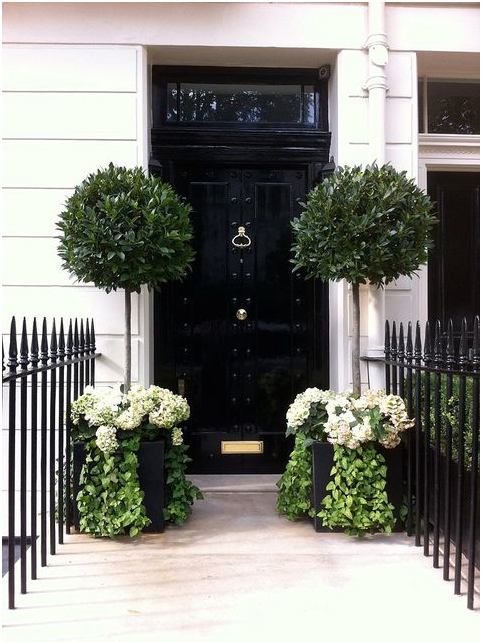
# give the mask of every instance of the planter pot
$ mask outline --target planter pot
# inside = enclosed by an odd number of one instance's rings
[[[164,502],[164,440],[152,441],[141,442],[139,450],[137,454],[139,462],[138,472],[140,487],[144,494],[143,503],[151,523],[143,532],[154,533],[162,533],[164,529],[164,518],[163,514]],[[79,531],[79,515],[75,499],[80,489],[79,482],[81,470],[86,458],[86,452],[83,444],[74,444],[73,481],[74,511],[74,527]]]
[[[403,498],[402,482],[403,478],[403,446],[401,445],[394,449],[386,449],[380,446],[378,448],[379,452],[384,455],[387,465],[387,484],[386,488],[389,501],[394,506],[397,519],[394,531],[401,533],[404,529],[403,524],[399,517],[399,513]],[[326,494],[326,487],[330,480],[330,472],[333,465],[333,445],[329,443],[313,443],[312,448],[312,503],[318,513],[321,508],[321,503]],[[316,532],[343,532],[342,528],[331,529],[322,525],[322,520],[315,515],[313,519],[313,525]]]

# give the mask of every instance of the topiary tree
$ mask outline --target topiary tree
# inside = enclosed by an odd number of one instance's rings
[[[121,288],[125,290],[125,347],[124,392],[128,392],[131,382],[131,292],[140,292],[142,284],[156,288],[166,282],[183,278],[195,256],[190,243],[193,234],[190,219],[191,207],[180,198],[169,185],[163,183],[156,177],[147,177],[142,168],[127,169],[115,166],[111,163],[107,169],[101,169],[90,175],[78,186],[66,203],[56,227],[61,231],[58,253],[63,262],[62,267],[75,275],[80,282],[91,282],[107,292]]]
[[[407,177],[405,172],[398,173],[389,163],[380,167],[375,164],[365,167],[339,167],[310,193],[301,216],[293,221],[294,239],[293,248],[295,269],[306,268],[307,278],[318,278],[326,281],[346,279],[352,286],[353,318],[352,368],[354,393],[361,393],[360,361],[360,319],[359,284],[366,282],[381,287],[402,276],[411,276],[419,267],[427,262],[428,252],[433,244],[430,238],[430,232],[437,219],[431,215],[432,205],[430,198]]]

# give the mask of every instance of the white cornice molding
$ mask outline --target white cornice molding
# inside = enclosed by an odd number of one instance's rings
[[[478,135],[439,134],[419,134],[418,139],[420,148],[427,146],[442,146],[480,148],[480,136]]]
[[[476,135],[456,135],[434,134],[419,134],[419,158],[456,158],[460,159],[465,157],[473,162],[480,160],[480,136]]]

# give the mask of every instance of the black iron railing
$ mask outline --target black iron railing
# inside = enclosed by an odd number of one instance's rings
[[[20,593],[27,593],[27,548],[30,544],[30,579],[36,579],[38,566],[37,527],[40,523],[40,566],[47,566],[47,550],[54,556],[57,543],[63,544],[64,529],[69,534],[72,520],[70,504],[71,489],[70,410],[71,402],[83,394],[84,387],[95,383],[95,361],[96,355],[94,321],[70,320],[66,338],[62,318],[58,333],[54,319],[48,343],[47,320],[43,318],[40,342],[40,351],[36,319],[33,323],[29,349],[26,322],[23,318],[19,352],[17,348],[16,319],[12,318],[7,362],[5,367],[2,341],[2,385],[8,387],[7,402],[4,407],[4,417],[8,417],[8,607],[15,608],[15,577],[16,545],[19,541],[20,555]],[[20,536],[17,537],[16,512],[19,512]],[[30,514],[30,533],[27,532],[28,514]],[[30,482],[30,501],[28,502],[28,478]],[[19,498],[17,507],[17,479],[19,483]],[[40,512],[38,505],[38,492],[40,492]]]
[[[480,567],[479,485],[480,473],[479,460],[480,438],[479,411],[480,380],[479,375],[480,354],[479,347],[480,325],[476,316],[472,332],[468,332],[465,318],[459,332],[455,334],[451,319],[443,331],[440,322],[426,324],[423,345],[420,324],[416,322],[414,342],[412,324],[408,324],[406,336],[402,323],[398,328],[386,322],[385,351],[386,390],[405,398],[409,415],[415,418],[415,429],[406,433],[406,457],[407,533],[415,536],[415,546],[423,546],[424,556],[432,555],[434,568],[440,567],[440,552],[443,557],[443,579],[449,581],[453,565],[454,592],[461,595],[462,563],[467,563],[467,607],[474,609],[475,569]]]

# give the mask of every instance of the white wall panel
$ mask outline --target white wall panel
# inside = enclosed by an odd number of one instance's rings
[[[30,333],[33,316],[39,323],[39,314],[48,314],[49,319],[56,318],[57,323],[62,316],[66,325],[69,318],[78,317],[94,319],[95,331],[107,335],[123,335],[124,329],[124,290],[112,292],[108,294],[99,289],[87,287],[80,287],[63,288],[57,287],[41,288],[33,286],[21,287],[12,286],[3,288],[2,299],[2,332],[7,333],[13,314],[19,321],[24,315],[27,320],[27,328]],[[136,335],[139,331],[139,298],[138,294],[132,294],[132,333]]]
[[[392,164],[399,171],[407,171],[408,176],[410,179],[414,174],[413,159],[413,150],[411,145],[403,145],[387,144],[386,149],[386,162]]]
[[[412,63],[413,53],[389,52],[388,64],[386,68],[387,81],[388,85],[388,96],[392,98],[398,97],[405,98],[412,98]]]
[[[136,95],[115,93],[65,93],[13,92],[4,94],[2,108],[3,138],[35,139],[136,139]]]
[[[308,2],[299,3],[259,2],[252,3],[238,2],[201,2],[139,3],[133,2],[111,3],[94,2],[90,3],[6,3],[3,8],[3,42],[109,43],[154,45],[256,47],[356,48],[364,41],[367,9],[362,3]]]
[[[387,291],[386,296],[385,303],[386,317],[390,322],[395,321],[398,329],[400,322],[403,323],[406,332],[408,321],[417,321],[417,316],[413,309],[413,297],[411,292],[405,292]]]
[[[343,52],[345,69],[344,78],[344,91],[347,96],[352,97],[367,97],[367,92],[363,87],[368,75],[368,57],[364,51],[357,50],[355,51],[347,51]]]
[[[389,45],[391,49],[411,51],[480,52],[480,11],[478,3],[452,3],[434,2],[432,3],[412,3],[412,7],[401,3],[386,3],[386,30]]]
[[[120,165],[133,166],[137,165],[137,146],[135,141],[130,142],[122,141],[79,141],[7,140],[3,142],[3,187],[25,187],[46,188],[50,187],[73,188],[83,180],[86,176],[99,168],[108,166],[109,162]]]
[[[392,290],[399,292],[404,290],[409,291],[412,289],[413,282],[408,276],[403,276],[393,281],[385,286],[385,291]]]
[[[347,102],[348,102],[346,109],[347,122],[345,123],[348,139],[350,144],[369,144],[369,124],[368,101],[368,97],[350,97]]]
[[[136,81],[136,49],[124,47],[66,46],[5,45],[3,51],[3,91],[98,92],[135,92],[137,88]],[[43,17],[39,20],[48,28],[50,24]],[[38,5],[39,10],[43,13],[46,6]],[[68,8],[72,12],[72,4]],[[25,24],[21,28],[25,31]],[[53,10],[58,10],[54,5]]]
[[[123,373],[124,353],[124,342],[123,338],[117,338],[99,337],[96,343],[96,350],[103,354],[96,362],[95,378],[97,383],[122,383],[124,377]],[[132,340],[132,381],[136,383],[139,379],[139,339],[134,337]]]
[[[411,145],[414,136],[413,129],[413,111],[414,106],[412,100],[408,98],[388,98],[386,104],[386,142],[389,144],[402,144]]]
[[[72,190],[54,189],[2,189],[2,231],[4,236],[22,236],[51,237],[59,234],[55,227],[56,222],[66,200],[72,194]]]
[[[5,238],[3,242],[2,261],[3,285],[38,286],[72,285],[75,278],[70,279],[68,273],[61,268],[61,261],[57,254],[57,241],[52,238]],[[23,296],[20,290],[18,296]]]
[[[371,154],[370,148],[368,143],[363,144],[351,144],[345,148],[343,155],[343,165],[362,165],[362,166],[373,163],[374,160]]]

